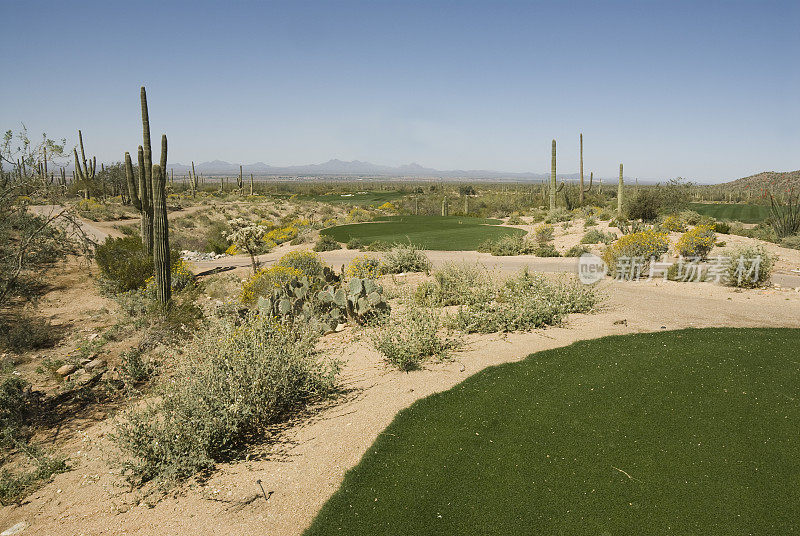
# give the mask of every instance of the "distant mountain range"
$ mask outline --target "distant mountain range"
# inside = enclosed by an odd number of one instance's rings
[[[793,188],[800,191],[800,170],[795,171],[783,172],[776,172],[772,171],[759,173],[754,175],[738,179],[724,184],[737,188],[749,188],[753,189],[768,188]]]
[[[242,165],[242,171],[245,176],[252,174],[259,177],[270,176],[314,177],[366,177],[407,178],[478,179],[498,179],[539,181],[549,179],[549,173],[536,173],[530,172],[518,173],[489,170],[439,170],[422,166],[416,163],[406,164],[394,167],[375,164],[358,160],[346,161],[333,159],[323,163],[289,166],[273,166],[260,162]],[[219,160],[195,164],[195,171],[206,176],[234,176],[239,174],[239,165]],[[191,164],[171,163],[166,167],[173,169],[176,175],[186,175],[191,169]],[[559,180],[575,181],[579,179],[578,173],[557,175]],[[587,173],[585,180],[589,178]]]

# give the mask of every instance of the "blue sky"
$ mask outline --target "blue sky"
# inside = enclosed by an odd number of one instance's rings
[[[701,181],[729,180],[764,170],[786,171],[800,168],[800,2],[227,2],[49,2],[0,0],[4,83],[0,85],[0,128],[17,128],[23,121],[33,133],[44,131],[73,143],[81,127],[89,151],[105,161],[119,160],[141,142],[137,88],[147,86],[153,134],[168,133],[171,162],[221,160],[285,165],[356,159],[391,165],[413,162],[441,169],[488,169],[543,172],[549,169],[551,138],[559,142],[559,173],[578,170],[578,134],[584,132],[585,170],[612,177],[624,161],[626,176],[661,179],[681,176]]]

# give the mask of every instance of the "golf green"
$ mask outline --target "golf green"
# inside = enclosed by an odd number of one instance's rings
[[[505,235],[524,235],[525,231],[515,228],[499,226],[500,220],[467,217],[415,216],[398,216],[383,218],[379,221],[338,226],[322,230],[321,234],[331,236],[340,242],[346,243],[352,238],[357,238],[366,243],[381,241],[391,243],[410,242],[424,249],[435,250],[476,250],[481,243],[488,239],[495,240]]]
[[[486,369],[450,390],[424,398],[398,414],[320,512],[306,535],[604,535],[677,535],[792,534],[800,530],[800,361],[798,357],[800,329],[712,329],[607,337],[534,354],[520,362]]]
[[[769,207],[762,205],[732,204],[692,203],[688,207],[702,215],[713,217],[718,220],[739,221],[745,223],[759,223],[764,220],[769,216]]]

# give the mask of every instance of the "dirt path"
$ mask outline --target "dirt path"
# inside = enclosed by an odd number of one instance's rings
[[[207,482],[188,485],[151,508],[139,503],[140,497],[129,491],[107,460],[114,454],[106,435],[113,428],[109,420],[90,426],[76,434],[68,446],[72,471],[59,475],[20,506],[0,509],[0,529],[23,520],[31,526],[23,534],[105,535],[112,534],[147,535],[299,535],[340,483],[345,472],[357,462],[398,411],[423,397],[452,387],[470,375],[492,365],[519,360],[531,353],[606,335],[713,326],[777,326],[800,327],[800,293],[787,290],[738,291],[705,283],[636,282],[600,282],[608,301],[600,313],[572,316],[564,327],[507,335],[475,335],[468,337],[468,346],[450,362],[429,364],[424,370],[407,374],[388,369],[365,339],[359,340],[350,328],[326,338],[331,352],[345,360],[342,381],[351,394],[286,431],[280,441],[247,461],[222,465]],[[270,495],[267,501],[261,494],[258,479]]]

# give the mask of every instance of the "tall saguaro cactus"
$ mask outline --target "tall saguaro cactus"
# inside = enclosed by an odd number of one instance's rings
[[[168,228],[166,212],[166,170],[168,146],[166,134],[161,137],[161,152],[159,164],[152,164],[152,152],[150,140],[149,117],[145,87],[141,87],[140,94],[142,121],[143,144],[138,147],[138,192],[134,182],[132,162],[129,153],[125,152],[125,170],[129,194],[134,205],[140,211],[142,244],[148,254],[153,255],[155,266],[155,274],[158,300],[165,305],[170,301],[170,269]],[[192,188],[196,188],[196,178]]]
[[[77,149],[73,149],[75,164],[75,172],[76,170],[78,180],[80,180],[84,188],[85,197],[89,198],[91,193],[90,186],[95,177],[96,167],[96,156],[87,162],[82,136],[82,132],[78,129],[79,139],[79,143],[81,154],[81,161],[79,161]]]
[[[623,164],[620,162],[619,175],[618,189],[617,196],[617,209],[618,217],[622,217],[623,203],[623,191],[624,187],[623,176]]]
[[[551,174],[550,178],[549,199],[549,209],[554,211],[556,204],[556,141],[554,138],[552,141],[551,158]]]
[[[581,132],[580,137],[580,178],[579,201],[579,205],[583,206],[584,200],[584,194],[590,192],[592,188],[593,177],[593,173],[590,173],[590,180],[588,188],[584,188],[584,177],[583,154],[583,136]]]
[[[171,282],[168,225],[166,202],[166,180],[164,168],[159,165],[154,165],[152,169],[153,191],[153,255],[157,296],[158,301],[162,304],[168,304],[171,298]],[[166,147],[166,135],[162,135],[162,147]]]

